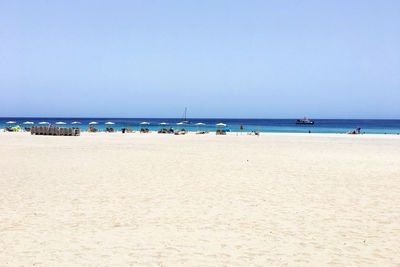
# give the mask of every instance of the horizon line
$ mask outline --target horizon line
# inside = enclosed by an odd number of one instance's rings
[[[69,116],[71,117],[63,116],[53,116],[55,117],[49,116],[50,117],[44,116],[9,116],[5,117],[1,116],[0,119],[7,118],[37,118],[60,119],[62,118],[67,119],[71,118],[72,119],[173,119],[182,120],[182,118],[174,117],[95,117],[97,116],[91,117],[79,117]],[[195,120],[202,119],[223,119],[246,120],[283,120],[288,119],[286,120],[291,120],[302,119],[300,118],[291,118],[287,117],[281,118],[240,118],[220,117],[191,117],[186,120],[195,119]],[[319,118],[307,117],[308,119],[319,120],[400,120],[400,118],[396,119],[390,118]]]

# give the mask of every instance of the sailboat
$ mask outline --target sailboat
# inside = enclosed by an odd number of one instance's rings
[[[187,115],[187,109],[185,106],[185,110],[183,116],[183,121],[179,123],[182,124],[191,124],[191,122],[187,120],[186,113]]]

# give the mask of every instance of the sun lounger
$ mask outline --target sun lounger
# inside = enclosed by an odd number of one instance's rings
[[[80,136],[80,128],[73,128],[74,132],[74,136]]]
[[[216,135],[226,135],[226,130],[216,130]]]
[[[79,136],[80,134],[80,129],[78,128],[63,128],[52,126],[47,127],[39,126],[32,126],[30,130],[32,136],[33,135],[42,135],[61,136]]]
[[[136,131],[132,129],[124,128],[121,129],[122,133],[135,133]]]
[[[259,136],[260,134],[260,132],[256,131],[252,131],[247,133],[249,135],[254,135]]]
[[[162,130],[161,128],[158,132],[158,133],[165,134],[169,133],[168,129],[164,128]]]

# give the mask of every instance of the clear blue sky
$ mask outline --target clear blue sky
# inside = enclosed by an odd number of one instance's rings
[[[75,116],[116,117],[181,117],[184,107],[189,107],[189,117],[272,118],[292,118],[306,116],[313,118],[400,118],[400,1],[359,0],[271,1],[174,0],[86,1],[22,1],[0,1],[0,87],[1,93],[0,116]]]

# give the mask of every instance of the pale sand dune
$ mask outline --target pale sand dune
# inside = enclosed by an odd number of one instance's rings
[[[0,133],[0,266],[39,265],[50,266],[93,265],[174,266],[266,266],[270,265],[315,266],[327,265],[358,266],[366,265],[387,266],[400,266],[400,136],[369,135],[357,136],[342,135],[264,134],[260,137],[233,134],[228,136],[197,135],[178,136],[151,134],[85,134],[79,137],[50,137],[16,133]]]

